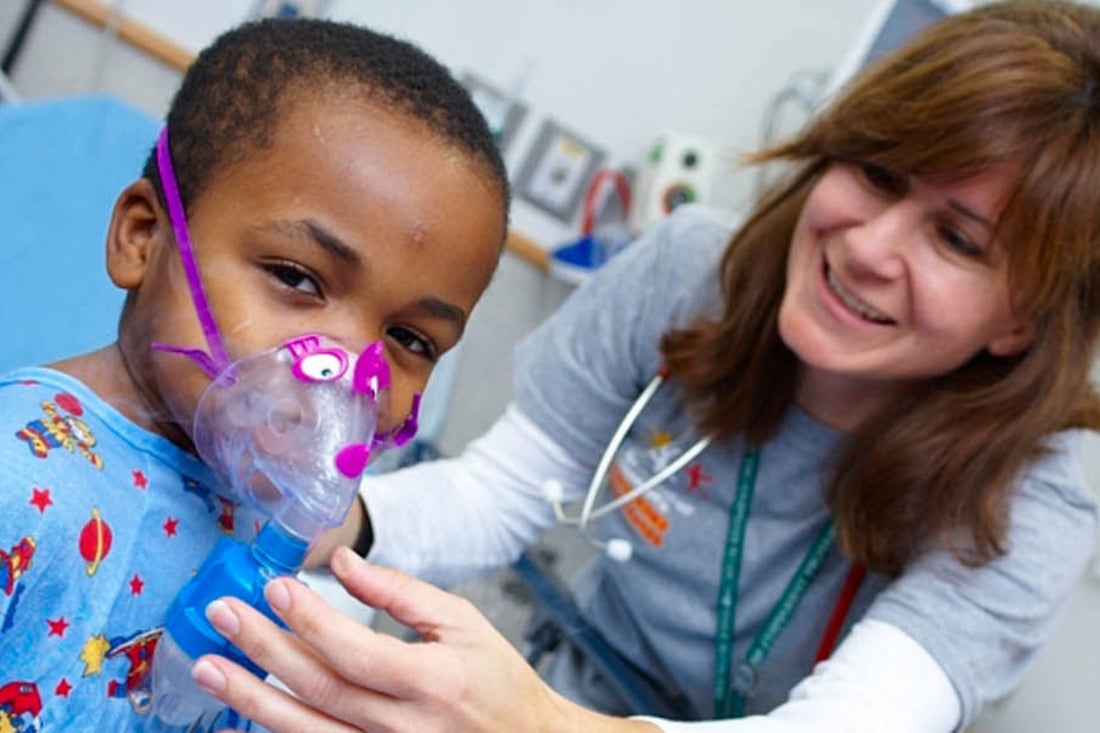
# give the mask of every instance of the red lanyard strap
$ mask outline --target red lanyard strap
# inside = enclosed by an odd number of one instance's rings
[[[829,658],[834,650],[844,623],[866,574],[865,567],[860,563],[854,563],[849,572],[834,607],[814,658],[813,665]]]

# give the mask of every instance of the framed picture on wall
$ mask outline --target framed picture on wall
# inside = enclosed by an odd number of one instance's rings
[[[603,162],[606,153],[581,137],[547,118],[543,123],[523,162],[515,181],[515,192],[517,196],[562,222],[567,224],[573,221],[588,183]]]
[[[469,92],[472,99],[485,118],[501,152],[507,151],[526,115],[527,109],[515,96],[507,94],[472,72],[466,71],[460,78],[460,82]]]

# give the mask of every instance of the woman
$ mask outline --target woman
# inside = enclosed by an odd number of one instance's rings
[[[267,596],[299,638],[284,634],[235,601],[217,602],[208,611],[216,626],[302,697],[297,701],[220,659],[203,659],[195,676],[222,699],[275,730],[524,730],[951,731],[970,723],[986,702],[1010,691],[1045,638],[1085,564],[1096,535],[1097,511],[1075,456],[1079,428],[1100,429],[1100,402],[1088,379],[1100,325],[1100,72],[1100,12],[1071,3],[1006,2],[950,17],[865,72],[795,139],[754,159],[789,163],[789,177],[761,200],[736,234],[692,210],[677,214],[614,261],[519,348],[515,402],[492,430],[458,459],[423,465],[364,485],[369,521],[357,514],[345,531],[373,531],[372,559],[445,584],[469,569],[506,563],[552,520],[539,492],[545,478],[557,478],[576,499],[620,420],[655,373],[668,374],[619,450],[608,476],[611,493],[622,495],[683,455],[687,465],[653,491],[599,522],[601,542],[630,538],[630,562],[601,558],[576,590],[586,616],[617,651],[663,686],[681,689],[697,719],[743,719],[693,724],[614,717],[634,713],[577,654],[559,653],[544,685],[467,604],[392,571],[358,565],[346,550],[333,555],[333,570],[357,596],[415,629],[426,643],[410,645],[374,634],[336,616],[294,581],[274,581]],[[826,664],[832,633],[842,626],[847,634]]]

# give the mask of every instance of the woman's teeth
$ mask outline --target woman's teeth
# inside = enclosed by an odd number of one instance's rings
[[[887,315],[867,304],[845,289],[836,278],[832,268],[827,268],[827,282],[830,289],[847,308],[865,320],[878,324],[889,324],[894,321]]]

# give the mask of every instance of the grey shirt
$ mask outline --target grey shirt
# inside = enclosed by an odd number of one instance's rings
[[[974,719],[984,703],[1011,691],[1051,628],[1086,562],[1096,536],[1097,510],[1075,455],[1076,435],[1069,433],[1051,436],[1052,453],[1018,477],[1006,555],[981,568],[966,568],[944,552],[928,552],[895,581],[871,574],[863,584],[844,627],[863,617],[881,619],[902,629],[930,652],[950,677],[962,702],[964,726]],[[661,364],[658,341],[665,331],[721,307],[717,265],[732,232],[726,223],[688,206],[619,255],[517,349],[516,401],[528,417],[581,463],[594,466],[619,421]],[[738,439],[710,445],[699,457],[631,508],[598,521],[599,536],[627,538],[634,546],[633,558],[624,564],[600,557],[576,586],[586,616],[612,645],[658,681],[684,691],[701,719],[712,717],[719,573],[743,443]],[[734,660],[740,660],[830,515],[822,497],[822,480],[840,435],[793,408],[776,437],[762,448],[742,560],[733,647]],[[792,687],[808,674],[823,631],[850,566],[834,548],[760,669],[746,712],[763,713],[783,702]],[[619,453],[617,481],[636,485],[699,440],[674,382],[662,387],[635,424]],[[570,697],[611,712],[629,713],[592,671],[564,655],[549,676]]]

